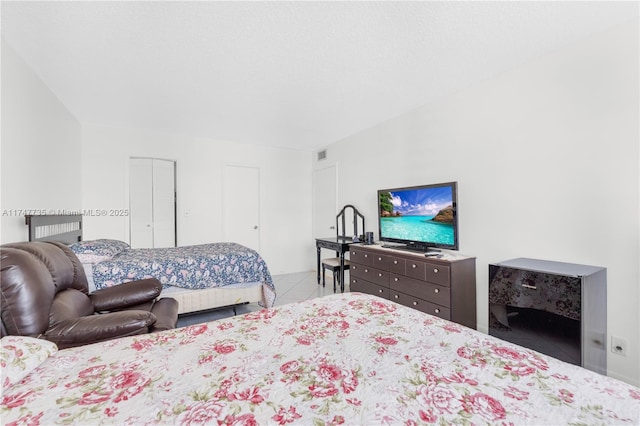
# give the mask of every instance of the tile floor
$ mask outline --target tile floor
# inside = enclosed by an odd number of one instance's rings
[[[323,289],[322,284],[317,284],[317,278],[316,271],[305,272],[279,275],[274,275],[273,278],[277,294],[275,304],[277,306],[323,296],[333,294],[333,282],[329,273],[326,277],[326,285]],[[220,319],[229,317],[234,315],[233,308],[226,308],[216,310],[183,315],[179,316],[178,327]],[[248,304],[236,307],[236,313],[241,314],[262,309],[258,304]],[[345,289],[348,292],[348,283]]]

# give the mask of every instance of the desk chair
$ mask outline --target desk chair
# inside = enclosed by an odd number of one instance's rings
[[[364,216],[352,205],[345,205],[336,217],[336,237],[350,239],[354,236],[358,236],[364,234],[365,224]],[[336,274],[340,269],[340,258],[338,257],[323,259],[322,262],[322,284],[325,288],[325,270],[331,270],[333,277],[333,286],[334,294],[336,291],[336,277],[340,285],[340,274]],[[346,258],[344,261],[344,271],[350,269],[350,263]],[[349,216],[352,220],[351,225],[347,223],[347,210],[351,210]],[[359,221],[361,225],[361,234],[358,233],[359,227]],[[340,253],[336,253],[337,257]]]

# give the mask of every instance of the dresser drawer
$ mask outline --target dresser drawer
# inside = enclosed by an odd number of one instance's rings
[[[390,300],[394,301],[402,305],[448,320],[450,320],[450,309],[412,296],[400,292],[390,291]]]
[[[370,282],[387,287],[389,286],[389,277],[390,273],[370,266],[352,263],[350,267],[350,272],[351,276],[358,277]]]
[[[352,276],[350,283],[350,292],[358,292],[370,294],[378,296],[385,299],[389,299],[389,288],[378,285],[367,281],[361,278]]]
[[[378,269],[386,271],[389,271],[389,263],[390,257],[386,255],[375,253],[370,254],[373,258],[373,266]]]
[[[373,266],[373,260],[376,255],[366,250],[362,250],[361,248],[357,247],[352,247],[349,252],[350,256],[350,263],[357,263],[363,265]]]
[[[396,274],[391,274],[390,285],[390,290],[412,295],[413,295],[417,298],[440,305],[444,307],[450,307],[450,288],[448,287],[437,285],[429,282],[421,281]]]
[[[406,260],[405,275],[411,278],[424,281],[426,278],[426,263],[424,262],[413,260]]]
[[[398,274],[405,275],[405,267],[406,261],[405,259],[392,256],[389,256],[388,262],[389,268],[387,269],[391,272]]]
[[[427,281],[449,287],[450,285],[450,267],[446,265],[439,264],[426,262],[426,269],[425,267],[426,279]]]

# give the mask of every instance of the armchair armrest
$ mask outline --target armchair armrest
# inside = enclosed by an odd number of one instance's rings
[[[59,322],[47,330],[44,336],[47,340],[54,342],[60,349],[89,344],[122,337],[147,333],[149,329],[157,320],[153,313],[140,310],[130,310],[75,318]]]
[[[157,298],[162,290],[162,284],[156,279],[152,278],[129,282],[95,291],[89,295],[92,304],[96,312],[102,312],[122,309],[148,302]]]

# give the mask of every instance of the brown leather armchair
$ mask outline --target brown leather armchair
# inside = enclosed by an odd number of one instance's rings
[[[57,344],[59,348],[73,347],[122,337],[176,328],[179,304],[172,298],[157,299],[162,289],[161,283],[155,279],[147,279],[126,283],[89,293],[87,279],[80,261],[67,246],[54,242],[26,242],[0,245],[0,270],[2,335],[20,335],[44,338]]]

